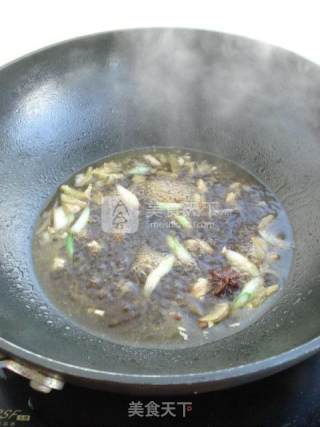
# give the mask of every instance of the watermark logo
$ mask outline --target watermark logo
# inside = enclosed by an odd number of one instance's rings
[[[101,211],[101,218],[102,230],[105,232],[119,234],[135,233],[139,227],[139,220],[145,226],[143,227],[152,229],[171,228],[190,226],[195,229],[214,229],[216,225],[216,221],[222,218],[239,213],[238,209],[221,209],[216,202],[207,202],[202,204],[200,209],[199,204],[192,202],[188,202],[183,204],[175,203],[146,204],[142,209],[132,207],[128,204],[124,203],[119,196],[110,196],[104,198]]]
[[[102,230],[105,232],[118,234],[119,233],[125,234],[130,233],[134,233],[138,230],[139,222],[139,209],[130,207],[123,202],[120,197],[116,196],[105,197],[102,204],[101,214],[101,218]]]
[[[164,401],[158,403],[154,401],[150,401],[144,405],[141,401],[130,401],[128,409],[128,417],[147,417],[145,418],[153,417],[162,418],[167,416],[174,417],[180,416],[185,419],[192,411],[192,402],[180,401],[175,402],[173,401]]]
[[[221,209],[216,202],[205,202],[200,205],[195,202],[187,202],[182,205],[172,203],[156,205],[152,204],[146,206],[144,213],[145,217],[145,226],[151,228],[171,228],[182,227],[198,229],[215,229],[218,220],[238,213],[238,209]]]

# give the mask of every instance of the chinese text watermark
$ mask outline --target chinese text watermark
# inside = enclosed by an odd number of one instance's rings
[[[238,213],[238,210],[229,208],[221,209],[216,202],[206,202],[200,205],[194,202],[187,202],[183,204],[175,203],[160,204],[154,203],[145,205],[143,209],[133,207],[126,203],[118,196],[110,196],[104,198],[101,210],[101,217],[102,231],[110,233],[119,233],[124,234],[137,232],[140,222],[147,228],[155,229],[181,227],[179,220],[190,221],[194,229],[214,229],[216,225],[216,220],[230,216]]]
[[[164,401],[158,403],[154,401],[150,401],[145,404],[140,401],[130,401],[128,409],[128,417],[167,417],[165,416],[175,417],[180,416],[184,419],[192,410],[192,402],[180,401],[175,402],[173,401]]]

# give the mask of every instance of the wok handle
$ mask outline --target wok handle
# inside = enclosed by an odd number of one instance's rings
[[[24,363],[18,362],[9,358],[0,355],[0,368],[4,368],[21,376],[30,380],[29,384],[31,388],[40,392],[45,393],[49,393],[53,390],[62,390],[65,384],[61,377],[49,372],[41,372],[35,368],[28,365]]]

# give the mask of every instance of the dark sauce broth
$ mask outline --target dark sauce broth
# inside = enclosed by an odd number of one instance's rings
[[[287,216],[277,197],[255,177],[235,164],[207,153],[170,149],[144,149],[113,155],[79,172],[60,188],[39,218],[33,244],[35,268],[45,292],[54,305],[77,324],[95,334],[115,342],[130,345],[175,348],[199,345],[226,337],[249,326],[275,305],[288,278],[293,255],[293,235]],[[244,287],[251,281],[249,292]],[[217,308],[218,313],[208,317]]]

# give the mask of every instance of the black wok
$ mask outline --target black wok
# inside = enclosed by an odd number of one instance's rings
[[[0,349],[4,356],[61,376],[65,380],[102,388],[129,392],[180,393],[224,388],[265,376],[294,364],[316,352],[320,346],[320,240],[320,71],[317,66],[289,52],[242,38],[205,31],[153,29],[115,32],[86,37],[59,44],[23,58],[0,69]],[[279,304],[252,326],[219,342],[181,350],[158,350],[118,345],[94,336],[69,321],[47,300],[35,275],[31,250],[33,231],[37,217],[59,185],[70,175],[85,165],[114,152],[152,145],[186,147],[207,151],[237,162],[257,176],[275,192],[283,203],[294,230],[296,246],[293,269]]]

